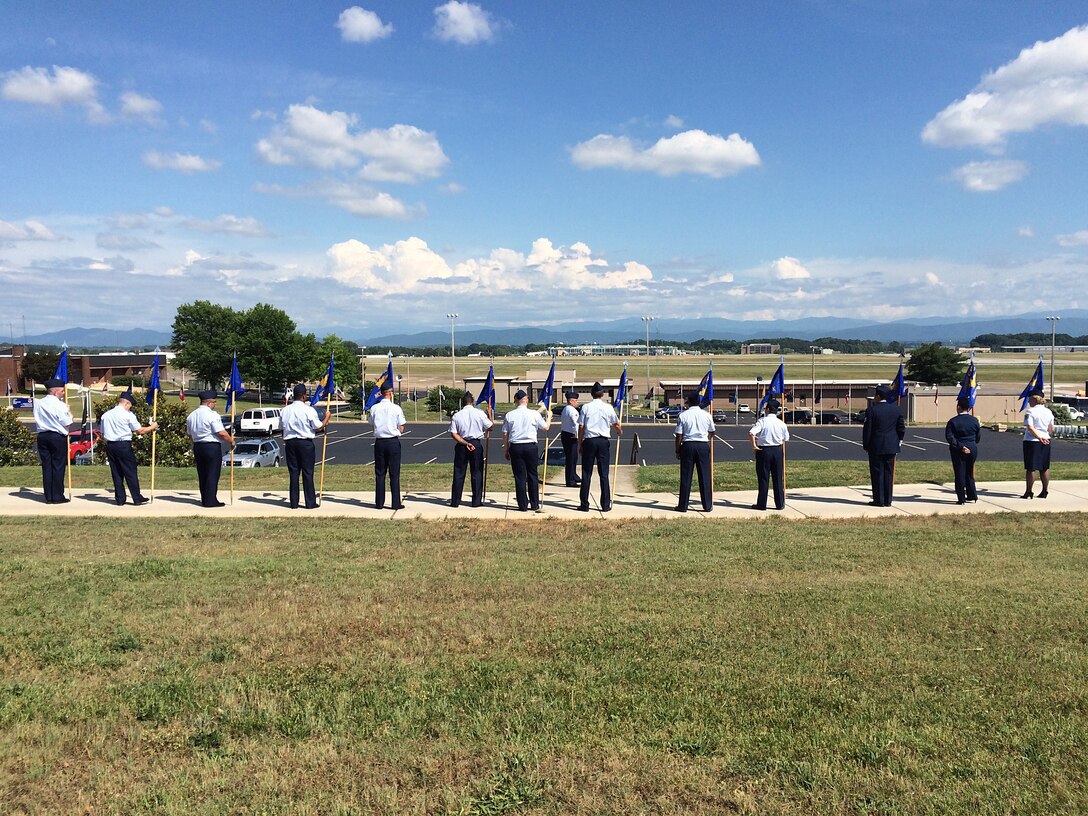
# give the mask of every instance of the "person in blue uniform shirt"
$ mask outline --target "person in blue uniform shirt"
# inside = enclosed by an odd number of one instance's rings
[[[232,449],[235,443],[233,435],[225,430],[220,416],[216,410],[217,394],[212,390],[199,392],[200,405],[186,418],[186,430],[193,444],[194,459],[196,466],[202,507],[222,507],[225,503],[218,500],[217,493],[222,466],[223,452],[221,442],[226,442]]]
[[[862,432],[862,445],[868,455],[873,499],[868,503],[873,506],[891,506],[893,497],[895,462],[905,434],[905,424],[899,405],[891,402],[892,392],[887,386],[878,386],[873,403],[866,412]]]
[[[1054,415],[1046,405],[1046,399],[1042,391],[1035,391],[1029,396],[1030,406],[1024,413],[1023,455],[1026,480],[1026,491],[1021,498],[1028,499],[1033,498],[1035,471],[1039,473],[1042,489],[1038,497],[1043,500],[1048,497],[1049,472],[1051,461],[1051,437],[1055,430],[1055,422]]]
[[[458,507],[461,501],[466,473],[470,473],[471,499],[471,507],[478,507],[483,505],[483,476],[485,435],[493,426],[493,422],[485,412],[474,405],[473,394],[465,392],[462,402],[463,407],[452,416],[449,432],[455,444],[453,474],[450,507]]]
[[[583,512],[589,512],[589,499],[594,465],[597,469],[601,488],[600,508],[603,513],[611,510],[611,493],[609,475],[609,455],[611,431],[615,429],[618,437],[623,435],[619,418],[612,404],[607,401],[606,393],[599,383],[595,383],[591,395],[593,399],[581,408],[579,423],[579,450],[582,460],[582,479],[580,487],[580,503],[577,509]]]
[[[773,484],[774,505],[776,510],[785,510],[784,459],[785,444],[791,439],[788,427],[777,415],[782,405],[775,399],[771,398],[766,401],[764,416],[760,417],[749,431],[749,439],[754,454],[758,488],[756,504],[752,508],[762,511],[766,510],[769,490]]]
[[[713,491],[711,481],[710,439],[716,431],[711,413],[700,407],[700,396],[696,391],[687,395],[687,409],[679,414],[675,431],[675,452],[680,464],[680,481],[679,502],[675,510],[679,512],[687,512],[692,483],[693,473],[697,473],[703,510],[709,513],[713,508]]]
[[[563,408],[561,416],[561,439],[565,460],[565,487],[578,487],[581,481],[577,473],[578,457],[579,400],[577,391],[567,391],[565,394],[566,404]]]
[[[103,414],[101,420],[101,433],[105,442],[106,454],[113,482],[116,504],[120,506],[126,503],[126,482],[132,497],[132,503],[138,506],[146,503],[150,500],[143,496],[139,484],[136,458],[131,443],[133,433],[143,435],[153,431],[159,427],[155,421],[143,427],[132,410],[135,400],[130,390],[119,396],[118,404]]]
[[[530,508],[535,512],[541,512],[538,469],[539,455],[537,439],[539,429],[546,431],[550,428],[551,416],[543,417],[539,411],[529,409],[527,392],[519,389],[514,395],[516,407],[505,415],[503,426],[504,456],[511,464],[515,485],[515,494],[519,512],[527,512]]]
[[[974,474],[974,467],[978,453],[978,447],[981,437],[981,423],[969,413],[970,405],[966,398],[957,399],[957,415],[946,423],[945,434],[949,446],[958,505],[964,505],[967,501],[978,502]]]
[[[387,382],[383,386],[381,392],[382,399],[370,409],[370,421],[374,429],[375,505],[377,509],[383,509],[385,501],[386,475],[388,475],[393,510],[400,510],[405,508],[401,500],[400,477],[401,455],[401,438],[406,424],[406,419],[401,407],[393,401],[393,385]]]
[[[46,395],[33,400],[33,413],[37,431],[37,446],[42,468],[44,497],[47,504],[67,503],[70,499],[65,496],[65,479],[69,458],[69,427],[74,421],[68,407],[63,400],[66,384],[58,378],[45,381]]]
[[[307,390],[304,384],[298,383],[293,388],[294,400],[281,410],[281,427],[285,450],[285,460],[289,475],[289,504],[292,509],[299,508],[301,479],[304,509],[314,509],[318,506],[314,480],[316,457],[315,437],[317,430],[323,429],[328,425],[331,414],[327,411],[323,420],[319,419],[316,409],[307,402]]]

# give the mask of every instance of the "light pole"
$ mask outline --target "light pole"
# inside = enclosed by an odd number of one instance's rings
[[[1050,377],[1050,393],[1049,400],[1053,403],[1054,397],[1055,358],[1056,325],[1060,318],[1059,316],[1048,316],[1044,319],[1050,322],[1052,338],[1051,346]]]
[[[451,387],[456,388],[456,369],[455,346],[455,321],[459,314],[457,313],[447,313],[446,317],[451,321],[451,352],[452,378]]]
[[[815,353],[820,347],[814,345],[810,346],[811,358],[811,367],[812,397],[811,409],[812,411],[812,424],[816,424],[816,412],[815,414],[816,398],[815,369]]]
[[[656,319],[654,316],[642,316],[641,319],[645,324],[646,328],[646,374],[647,384],[646,388],[647,400],[647,406],[652,412],[653,406],[650,399],[651,389],[650,366],[650,347],[649,343],[650,333],[650,328],[652,321]]]

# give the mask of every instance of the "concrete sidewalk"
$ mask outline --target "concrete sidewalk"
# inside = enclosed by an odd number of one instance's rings
[[[372,492],[328,492],[321,507],[314,510],[291,510],[287,504],[287,491],[236,491],[234,504],[212,509],[201,508],[197,491],[159,491],[151,504],[116,506],[111,492],[99,489],[78,489],[71,504],[45,505],[39,488],[0,488],[0,517],[38,515],[79,517],[96,516],[125,518],[202,516],[207,517],[290,517],[307,520],[321,516],[381,519],[455,519],[460,518],[503,519],[561,518],[566,519],[686,518],[723,519],[780,517],[790,519],[822,518],[827,519],[871,518],[1013,512],[1080,512],[1088,510],[1088,481],[1052,481],[1048,499],[1021,500],[1024,487],[1020,481],[979,483],[979,502],[958,506],[952,484],[897,485],[892,508],[870,507],[868,485],[789,490],[785,511],[758,511],[751,509],[756,491],[718,492],[712,513],[703,513],[697,499],[686,514],[675,513],[676,493],[637,493],[619,488],[611,512],[600,512],[596,494],[591,496],[591,512],[577,512],[578,498],[577,489],[548,485],[544,495],[542,514],[518,512],[513,494],[490,492],[484,507],[448,507],[448,493],[411,493],[404,495],[405,510],[374,509]],[[229,492],[220,490],[220,500],[229,502]]]

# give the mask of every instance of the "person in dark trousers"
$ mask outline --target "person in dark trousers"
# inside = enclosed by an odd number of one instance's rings
[[[300,498],[300,479],[305,500],[304,509],[314,509],[318,506],[314,480],[316,456],[315,438],[317,430],[326,428],[332,415],[327,411],[323,420],[319,419],[316,410],[306,401],[307,391],[305,384],[298,383],[293,388],[294,400],[281,410],[281,425],[285,451],[285,458],[289,476],[289,504],[292,509],[298,509]]]
[[[226,506],[217,497],[218,485],[221,473],[223,453],[220,441],[225,441],[233,448],[235,441],[233,435],[225,430],[221,418],[215,409],[217,398],[216,391],[208,390],[199,393],[200,405],[186,418],[186,430],[192,441],[195,461],[200,489],[202,506],[210,508]]]
[[[979,442],[981,438],[981,425],[977,419],[969,413],[970,405],[968,399],[957,399],[957,415],[947,422],[945,430],[946,439],[949,444],[958,504],[963,506],[967,501],[978,502],[974,474],[974,466],[977,459]]]
[[[105,442],[107,459],[110,469],[114,488],[116,505],[126,504],[126,481],[132,496],[132,503],[138,506],[146,503],[150,500],[143,496],[139,484],[136,459],[131,442],[133,433],[143,435],[158,428],[158,424],[154,422],[142,427],[132,410],[135,400],[130,390],[121,395],[116,406],[103,414],[101,420],[101,433]]]
[[[565,460],[565,487],[576,487],[580,485],[581,479],[577,473],[578,459],[578,434],[579,422],[578,393],[574,391],[567,391],[565,395],[567,402],[563,409],[561,417],[561,439]]]
[[[551,415],[542,416],[540,411],[528,409],[528,393],[520,389],[513,395],[516,407],[505,415],[503,427],[504,457],[511,465],[515,486],[515,496],[519,512],[541,512],[538,469],[539,455],[537,443],[538,430],[550,430]]]
[[[680,463],[680,478],[679,501],[675,511],[687,512],[692,484],[693,473],[697,472],[699,483],[701,504],[704,511],[709,513],[713,508],[710,459],[710,438],[715,435],[715,427],[711,413],[700,407],[701,397],[696,391],[687,395],[688,408],[679,415],[674,435],[676,456]]]
[[[376,487],[375,492],[375,505],[377,509],[383,509],[385,500],[386,474],[388,474],[393,510],[401,510],[405,507],[401,501],[400,481],[401,447],[400,438],[404,431],[406,419],[401,407],[393,401],[393,388],[391,383],[387,382],[382,385],[381,393],[382,399],[370,409],[370,419],[373,426],[375,439],[374,446]]]
[[[785,445],[790,437],[788,426],[777,416],[782,404],[772,398],[766,401],[764,416],[759,419],[749,431],[749,439],[754,454],[758,488],[757,501],[753,509],[766,510],[768,494],[772,485],[776,511],[785,509],[784,460]]]
[[[471,494],[471,507],[481,507],[484,499],[483,490],[483,478],[485,434],[494,424],[486,412],[474,406],[473,394],[466,392],[463,397],[462,408],[452,416],[449,432],[455,443],[452,484],[450,506],[458,507],[461,501],[466,473],[470,474]]]
[[[65,478],[69,460],[69,427],[73,421],[72,415],[63,399],[66,385],[62,379],[51,379],[45,382],[46,395],[33,400],[33,411],[37,432],[37,446],[42,468],[44,497],[47,504],[67,503],[69,499],[65,495]]]
[[[579,431],[579,452],[582,458],[582,480],[580,486],[580,503],[576,509],[583,512],[588,512],[593,469],[596,465],[601,487],[600,508],[602,512],[611,511],[612,497],[609,475],[609,455],[611,430],[615,430],[618,436],[622,436],[622,429],[619,418],[614,407],[607,399],[605,391],[599,383],[595,383],[591,392],[593,399],[581,408]]]
[[[891,401],[892,392],[887,386],[878,386],[873,403],[866,412],[862,434],[863,449],[868,453],[872,492],[872,500],[868,503],[873,506],[891,506],[893,497],[895,461],[905,434],[905,424],[899,406]]]

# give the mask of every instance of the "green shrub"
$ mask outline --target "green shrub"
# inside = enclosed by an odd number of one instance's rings
[[[30,465],[37,464],[38,460],[34,450],[35,438],[33,433],[20,421],[13,410],[6,408],[0,408],[0,466]]]
[[[158,408],[159,429],[156,436],[156,458],[158,466],[175,467],[185,467],[193,465],[191,443],[186,431],[185,421],[189,411],[185,404],[173,398],[160,396]],[[141,436],[134,435],[132,444],[138,465],[146,466],[151,464],[152,433]],[[146,404],[143,394],[138,394],[133,409],[142,427],[151,422],[151,407]],[[102,414],[117,405],[118,396],[111,396],[95,403],[96,422],[100,423]],[[96,462],[105,463],[105,442],[101,439],[96,447]]]

